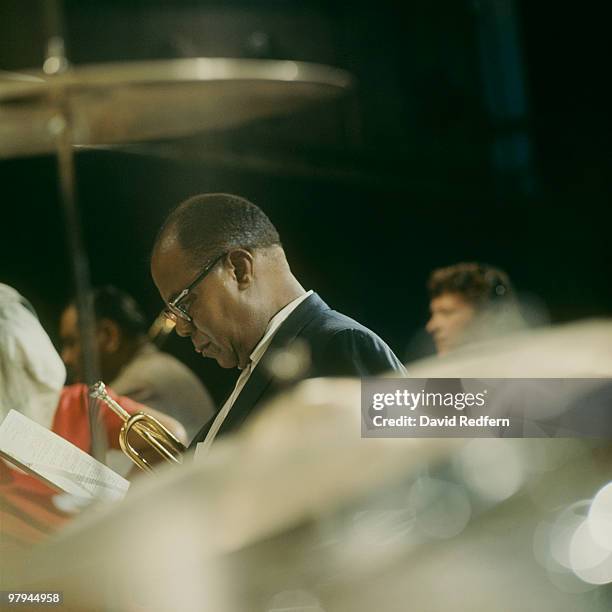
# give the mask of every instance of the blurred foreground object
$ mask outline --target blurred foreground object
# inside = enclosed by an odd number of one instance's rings
[[[50,428],[66,377],[66,370],[50,339],[24,298],[13,288],[0,282],[0,423],[10,410],[15,408],[44,427]]]
[[[411,377],[464,378],[608,378],[612,377],[612,322],[608,320],[588,320],[545,328],[521,331],[501,338],[485,339],[461,348],[444,357],[424,359],[408,365]]]
[[[408,606],[416,610],[600,612],[611,609],[610,470],[583,440],[515,440],[361,439],[360,381],[317,379],[306,381],[275,400],[238,434],[213,445],[206,461],[160,472],[159,477],[135,483],[123,503],[84,515],[52,543],[35,551],[28,559],[2,559],[2,588],[44,588],[64,591],[65,610],[130,609],[131,604],[149,610],[271,611],[288,608],[335,612],[404,612]],[[507,355],[546,354],[549,376],[556,366],[558,376],[597,376],[612,366],[609,341],[612,324],[593,322],[527,334],[512,345],[489,346],[482,354],[477,373],[480,377],[519,375],[519,366]],[[446,359],[414,366],[429,376],[447,367]],[[474,352],[465,360],[465,369],[475,375]],[[452,357],[456,372],[462,368],[458,353]],[[573,368],[568,353],[577,358]]]

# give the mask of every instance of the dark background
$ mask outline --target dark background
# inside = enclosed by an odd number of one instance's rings
[[[317,290],[328,303],[377,331],[400,356],[408,355],[428,316],[425,281],[432,268],[464,260],[481,260],[506,268],[520,293],[544,306],[553,322],[612,313],[612,291],[609,280],[611,166],[609,101],[602,95],[608,70],[606,19],[593,6],[504,0],[416,0],[412,2],[238,1],[65,1],[63,29],[72,63],[208,56],[282,58],[325,63],[349,70],[357,80],[357,89],[343,100],[283,118],[261,121],[247,127],[127,150],[79,152],[78,189],[94,284],[112,283],[134,294],[152,320],[162,306],[148,273],[148,254],[156,231],[169,208],[193,193],[220,190],[242,194],[261,206],[277,225],[295,272],[305,287]],[[73,291],[54,158],[42,156],[0,161],[2,192],[0,280],[16,287],[31,300],[54,340],[60,310]],[[1,2],[0,68],[12,70],[42,65],[45,40],[54,23],[48,2]],[[188,342],[174,338],[166,346],[200,373],[220,402],[234,375],[196,357]]]

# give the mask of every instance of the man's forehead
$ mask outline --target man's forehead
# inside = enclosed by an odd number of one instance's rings
[[[430,304],[431,309],[439,308],[446,309],[454,308],[471,307],[471,304],[465,299],[463,295],[457,292],[445,292],[431,299]]]
[[[75,304],[69,304],[64,310],[61,315],[60,322],[60,331],[64,333],[75,332],[77,328],[78,316],[77,310]]]
[[[62,321],[68,321],[72,315],[73,306],[72,304],[68,304],[62,309],[60,317]]]
[[[195,271],[193,264],[188,255],[175,238],[168,239],[162,239],[156,246],[151,259],[151,274],[161,296],[164,301],[168,301],[187,286],[191,281]]]

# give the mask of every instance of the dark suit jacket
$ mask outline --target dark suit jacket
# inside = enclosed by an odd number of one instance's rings
[[[352,319],[332,309],[315,293],[302,302],[281,325],[274,336],[266,352],[270,353],[288,346],[297,339],[306,341],[310,349],[311,367],[307,377],[340,377],[344,376],[363,377],[394,371],[400,376],[406,375],[403,366],[386,343],[370,330]],[[220,429],[218,436],[238,428],[257,408],[262,406],[278,390],[273,383],[272,374],[260,362],[253,371]],[[214,417],[200,430],[191,443],[190,448],[204,440],[213,422]]]

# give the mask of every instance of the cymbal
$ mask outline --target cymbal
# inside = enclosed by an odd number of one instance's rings
[[[606,473],[597,474],[589,454],[563,440],[367,440],[360,438],[359,380],[309,380],[276,399],[241,432],[215,443],[206,461],[161,470],[155,478],[138,481],[122,503],[90,510],[52,542],[21,559],[17,557],[2,559],[6,588],[62,589],[79,610],[90,610],[110,592],[122,604],[135,594],[145,610],[167,609],[180,598],[180,610],[291,609],[265,603],[292,594],[312,595],[324,603],[294,609],[351,611],[404,610],[405,600],[418,601],[417,609],[426,609],[431,599],[438,609],[476,610],[493,609],[501,596],[518,600],[517,611],[536,600],[538,609],[568,612],[582,607],[562,595],[534,562],[535,533],[550,516],[549,511],[596,492]],[[453,586],[440,589],[440,575]],[[548,563],[552,554],[544,549],[543,561]],[[91,579],[103,573],[107,581]]]
[[[274,399],[239,432],[216,441],[205,460],[162,469],[155,478],[136,482],[125,500],[116,505],[92,509],[49,544],[21,558],[6,556],[0,560],[0,575],[11,589],[63,590],[79,610],[96,609],[97,602],[111,596],[122,602],[136,593],[144,609],[169,609],[179,601],[181,610],[289,609],[288,596],[309,600],[301,608],[358,612],[403,610],[408,599],[419,609],[491,610],[502,600],[514,602],[507,610],[540,609],[566,612],[591,608],[592,601],[610,604],[603,591],[583,593],[601,583],[578,583],[580,572],[609,563],[597,550],[586,555],[570,546],[586,516],[573,513],[605,486],[610,476],[581,440],[503,440],[361,439],[360,384],[358,380],[317,379],[305,381]],[[534,332],[487,349],[479,366],[473,354],[453,357],[457,372],[464,360],[466,375],[513,375],[511,354],[524,357],[528,350],[552,363],[560,375],[600,375],[599,358],[608,360],[603,348],[612,330],[610,321],[594,321]],[[453,375],[430,364],[427,375]],[[106,581],[92,579],[104,574]],[[424,364],[417,375],[425,375]]]
[[[406,365],[412,378],[608,378],[612,376],[612,321],[608,319],[592,319],[524,331],[493,339],[467,345],[441,357],[427,358]]]
[[[62,108],[70,121],[73,143],[77,145],[97,145],[127,143],[183,136],[201,131],[225,129],[258,119],[294,112],[310,104],[330,99],[350,88],[353,79],[346,71],[323,65],[289,61],[213,58],[190,59],[84,65],[72,68],[61,74],[50,76],[34,71],[21,74],[0,72],[0,158],[54,151],[55,132],[63,127],[59,113]]]

